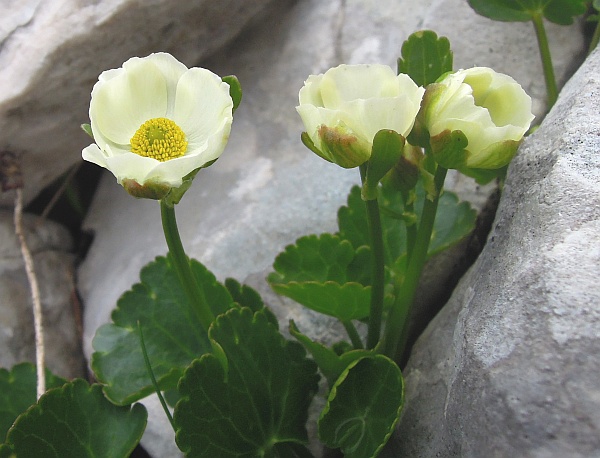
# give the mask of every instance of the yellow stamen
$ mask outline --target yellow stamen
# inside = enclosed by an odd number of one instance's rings
[[[175,158],[183,156],[187,149],[187,142],[185,138],[185,134],[177,124],[171,120],[166,118],[154,118],[145,122],[136,132],[130,140],[131,148],[132,152],[141,156],[150,157],[162,162]]]

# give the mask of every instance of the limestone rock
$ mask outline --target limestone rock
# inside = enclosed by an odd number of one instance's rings
[[[82,377],[84,366],[80,343],[80,337],[74,314],[72,295],[74,290],[73,273],[73,255],[69,252],[72,244],[69,233],[60,225],[47,221],[39,224],[36,216],[26,215],[24,221],[27,242],[33,257],[35,271],[38,278],[42,305],[45,336],[47,366],[54,373],[66,378]],[[0,278],[0,346],[3,350],[0,356],[0,367],[10,369],[13,365],[24,361],[35,362],[34,330],[30,288],[17,238],[14,232],[13,217],[12,212],[0,211]]]
[[[600,149],[598,101],[600,96],[600,51],[595,51],[563,90],[558,101],[541,126],[524,144],[511,167],[494,225],[483,253],[455,291],[451,299],[417,342],[406,371],[407,393],[406,409],[398,428],[398,441],[390,447],[390,456],[458,456],[462,457],[507,456],[556,458],[598,456],[600,448],[600,390],[597,382],[600,363],[600,247]]]
[[[290,7],[290,2],[282,2],[259,24],[214,58],[201,64],[220,74],[237,74],[244,90],[243,101],[236,113],[230,142],[222,157],[210,168],[202,170],[176,210],[183,242],[189,255],[200,260],[220,278],[233,277],[256,288],[275,311],[284,327],[292,316],[303,331],[315,338],[329,342],[343,335],[343,330],[322,317],[316,318],[272,294],[264,280],[276,256],[284,247],[303,235],[336,230],[336,209],[344,204],[350,187],[359,181],[358,170],[345,170],[324,162],[308,151],[300,142],[301,122],[294,108],[297,104],[298,91],[309,74],[322,72],[341,63],[383,63],[394,66],[403,41],[409,34],[426,26],[433,29],[442,28],[444,16],[437,14],[442,2],[446,8],[461,8],[464,1],[362,0],[305,0]],[[119,296],[138,280],[141,267],[158,255],[167,253],[160,223],[160,211],[157,202],[135,200],[116,184],[112,175],[105,175],[85,225],[97,234],[88,256],[79,271],[80,289],[86,305],[84,345],[86,355],[92,354],[91,341],[98,326],[107,322]],[[469,34],[489,44],[474,54],[466,47],[456,65],[467,67],[484,63],[490,48],[498,55],[497,61],[504,65],[496,70],[511,74],[517,62],[538,60],[537,51],[524,47],[516,38],[512,25],[500,24],[492,26],[469,9],[464,13],[470,16]],[[554,30],[562,38],[560,75],[576,63],[583,41],[579,28]],[[478,188],[473,181],[457,175],[449,175],[448,186],[482,210],[494,188]],[[423,302],[439,302],[449,294],[443,287],[461,262],[464,250],[442,263],[445,267],[434,276],[427,292],[434,293]],[[537,107],[543,107],[543,79],[535,64],[524,67],[520,82],[527,88],[538,88]],[[156,430],[170,428],[165,419],[162,426],[151,426]],[[517,24],[533,38],[525,24]],[[162,415],[149,421],[163,421]]]
[[[0,5],[0,126],[0,151],[7,150],[23,155],[24,199],[28,202],[43,188],[80,160],[82,148],[89,144],[89,139],[79,128],[80,124],[89,122],[88,111],[91,90],[99,74],[104,70],[117,67],[134,55],[142,56],[158,51],[170,52],[189,66],[196,65],[201,59],[211,55],[238,34],[250,20],[254,20],[274,0],[226,0],[218,1],[154,0],[150,1],[118,0],[83,1],[79,0],[3,0]],[[12,202],[1,196],[0,204],[9,206]]]

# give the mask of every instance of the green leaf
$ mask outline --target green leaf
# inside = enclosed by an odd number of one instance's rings
[[[248,307],[254,312],[261,311],[265,314],[272,324],[278,328],[278,321],[276,317],[265,305],[261,297],[256,290],[246,285],[241,284],[236,280],[232,278],[227,278],[225,281],[225,286],[229,292],[234,302],[235,302],[241,307]]]
[[[105,384],[104,390],[107,397],[117,404],[128,404],[152,393],[153,388],[144,363],[137,327],[138,319],[143,329],[149,358],[161,390],[174,389],[185,368],[199,355],[213,351],[210,342],[181,287],[177,276],[167,258],[159,257],[143,268],[140,274],[141,282],[122,295],[112,315],[113,324],[106,324],[98,329],[93,341],[92,367],[99,381]],[[192,270],[213,313],[217,315],[234,306],[233,299],[225,287],[216,281],[215,277],[199,262],[191,260]]]
[[[367,164],[366,179],[362,191],[362,196],[363,200],[371,200],[376,199],[378,194],[377,189],[380,181],[394,166],[398,161],[402,154],[405,142],[405,137],[392,130],[383,129],[377,132],[373,140],[373,144],[371,156]]]
[[[230,86],[230,95],[233,101],[233,112],[237,109],[242,99],[242,90],[241,85],[238,79],[235,75],[228,76],[222,77],[222,80]]]
[[[393,432],[400,415],[404,401],[404,387],[402,375],[397,365],[390,359],[382,355],[376,355],[355,361],[349,365],[336,382],[330,393],[328,400],[319,420],[319,437],[329,447],[342,449],[345,458],[366,458],[375,457],[383,447]]]
[[[133,406],[118,407],[111,403],[103,396],[102,389],[99,385],[89,386],[84,380],[76,380],[66,384],[61,388],[52,389],[42,396],[36,404],[19,417],[8,433],[7,442],[19,458],[120,458],[129,456],[139,441],[146,426],[147,412],[143,405],[137,404]]]
[[[398,73],[404,73],[409,75],[418,86],[425,86],[434,82],[443,74],[452,71],[453,63],[453,54],[450,48],[450,44],[448,39],[444,37],[438,37],[436,33],[429,30],[415,32],[410,35],[408,39],[403,43],[401,52],[403,56],[398,59]]]
[[[36,367],[30,363],[21,363],[14,366],[10,372],[5,369],[0,369],[0,438],[4,438],[17,417],[31,406],[36,403],[37,389],[37,382]],[[49,389],[61,386],[68,381],[56,376],[55,376],[48,370],[46,370],[46,387]]]
[[[294,337],[310,352],[322,373],[327,379],[330,386],[332,386],[349,364],[356,360],[360,359],[373,353],[367,350],[350,350],[346,351],[341,354],[337,354],[334,350],[326,347],[322,344],[312,340],[300,332],[294,322],[291,321],[289,327],[290,334]]]
[[[227,370],[212,354],[207,354],[192,363],[180,381],[179,388],[182,398],[175,408],[174,419],[179,428],[176,437],[177,444],[187,457],[221,457],[294,456],[305,457],[311,456],[305,446],[307,439],[305,425],[308,415],[308,406],[317,390],[319,377],[315,363],[307,359],[303,347],[295,342],[286,341],[262,312],[253,313],[247,308],[231,310],[217,318],[209,330],[210,337],[222,348],[227,358]]]
[[[268,280],[273,290],[294,300],[313,310],[344,320],[365,318],[369,312],[370,287],[357,282],[368,280],[370,276],[369,264],[363,261],[370,258],[365,256],[365,249],[355,250],[350,242],[342,240],[337,236],[329,234],[323,234],[319,236],[313,235],[303,237],[297,240],[295,245],[289,245],[284,252],[277,256],[273,266],[275,271],[269,275]]]
[[[586,11],[586,0],[468,0],[469,4],[477,13],[481,15],[497,21],[519,22],[532,20],[534,16],[542,16],[552,22],[563,25],[573,24],[573,16],[583,15]]]
[[[337,318],[342,321],[364,318],[368,316],[370,308],[370,288],[357,283],[348,283],[342,284],[331,282],[320,283],[316,282],[303,282],[275,283],[271,282],[271,286],[275,292],[290,298],[312,310]]]

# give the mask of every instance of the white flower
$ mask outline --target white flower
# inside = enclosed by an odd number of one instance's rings
[[[356,167],[369,159],[375,134],[382,129],[392,130],[405,137],[411,132],[425,90],[417,86],[408,76],[403,74],[397,75],[390,67],[383,65],[341,65],[329,70],[324,74],[309,76],[299,94],[299,105],[297,109],[307,132],[302,138],[313,151],[325,159],[346,168]]]
[[[133,195],[160,199],[172,189],[182,186],[185,177],[218,158],[226,145],[231,127],[233,102],[229,93],[229,85],[216,75],[208,70],[200,68],[188,68],[168,53],[156,53],[144,58],[131,58],[120,68],[106,71],[101,74],[92,91],[89,113],[95,143],[82,150],[82,158],[110,170],[121,184]]]
[[[461,166],[479,169],[498,169],[508,164],[514,155],[519,144],[535,116],[531,112],[532,100],[513,78],[484,67],[476,67],[449,74],[439,81],[428,86],[423,102],[423,109],[419,117],[429,132],[433,149],[436,150],[436,141],[443,145],[444,139],[453,131],[461,131],[467,139],[465,164],[457,164],[457,169]]]

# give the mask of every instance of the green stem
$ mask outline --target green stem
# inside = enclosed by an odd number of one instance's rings
[[[146,347],[140,322],[138,319],[138,329],[140,337],[140,342],[143,355],[147,371],[150,377],[155,391],[157,395],[165,413],[173,429],[176,434],[177,430],[174,420],[161,392],[151,366]]]
[[[410,260],[414,246],[416,241],[417,233],[417,223],[410,225],[406,224],[406,236],[407,256],[407,260]],[[415,214],[414,203],[411,199],[410,192],[408,191],[404,191],[401,193],[404,204],[404,209],[405,213]]]
[[[383,310],[384,286],[385,279],[384,260],[384,248],[380,215],[378,201],[377,199],[365,201],[370,242],[372,262],[372,278],[370,308],[367,339],[367,348],[371,349],[375,347],[379,341],[381,332],[381,325]],[[366,163],[360,166],[361,179],[364,185],[366,177]]]
[[[350,339],[354,349],[364,349],[363,344],[359,334],[357,330],[352,321],[341,321]]]
[[[536,12],[532,18],[537,38],[541,56],[545,80],[547,92],[548,104],[548,108],[552,108],[558,97],[558,92],[556,80],[553,67],[552,60],[542,14]]]
[[[171,261],[185,293],[189,300],[192,307],[205,331],[207,331],[214,320],[214,315],[210,309],[204,296],[192,272],[189,260],[184,251],[177,226],[174,208],[161,200],[161,212],[163,228],[168,248]]]
[[[408,263],[405,277],[399,289],[394,303],[389,313],[386,324],[383,343],[381,349],[384,354],[393,359],[401,357],[404,353],[408,338],[408,327],[412,308],[419,280],[426,260],[440,195],[446,175],[448,169],[438,166],[435,175],[434,181],[436,189],[436,196],[433,200],[425,199],[421,219],[411,257]]]

